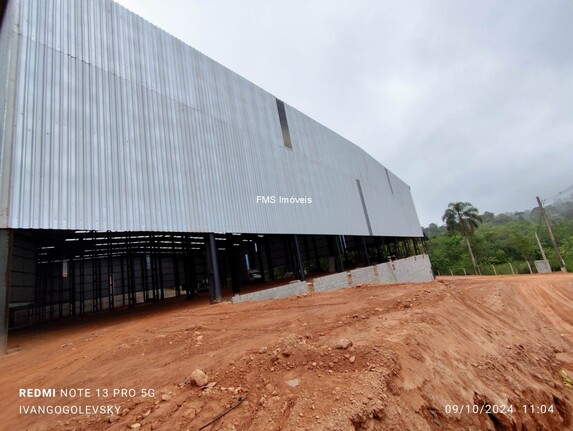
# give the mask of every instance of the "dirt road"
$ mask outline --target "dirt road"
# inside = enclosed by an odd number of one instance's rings
[[[210,305],[185,302],[141,307],[133,312],[101,315],[80,324],[71,320],[51,327],[12,335],[9,355],[0,359],[1,375],[0,428],[8,430],[198,430],[220,414],[230,411],[203,430],[573,430],[573,388],[568,386],[573,373],[573,274],[551,274],[531,276],[469,277],[443,277],[432,283],[377,286],[366,285],[351,289],[262,302]],[[190,379],[195,368],[208,374],[209,387],[199,388]],[[56,397],[36,398],[23,389],[39,389]],[[47,410],[42,414],[36,414],[41,405]],[[75,414],[61,414],[66,409]]]

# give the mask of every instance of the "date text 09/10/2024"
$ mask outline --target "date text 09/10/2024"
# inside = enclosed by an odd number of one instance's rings
[[[555,411],[555,406],[552,404],[525,404],[521,405],[503,404],[485,404],[481,405],[475,404],[449,404],[444,406],[444,412],[447,414],[492,414],[511,414],[519,412],[526,414],[553,414]]]

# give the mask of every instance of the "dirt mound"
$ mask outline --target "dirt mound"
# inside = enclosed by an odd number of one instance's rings
[[[182,303],[144,309],[109,320],[98,319],[78,325],[17,333],[11,340],[11,355],[0,359],[3,371],[0,380],[4,395],[0,401],[1,422],[10,429],[51,430],[341,430],[552,430],[573,429],[572,385],[573,367],[573,276],[566,273],[537,276],[443,278],[433,283],[362,287],[269,301],[237,304],[197,305]],[[21,388],[90,388],[91,397],[19,398]],[[47,406],[112,407],[94,414],[23,414],[21,408]],[[191,376],[196,368],[206,372],[208,384],[199,387]],[[114,394],[114,388],[129,392]]]

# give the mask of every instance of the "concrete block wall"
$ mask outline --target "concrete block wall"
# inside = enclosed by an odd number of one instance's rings
[[[434,278],[429,257],[424,254],[401,259],[394,262],[396,278],[398,282],[428,282],[433,280]]]
[[[428,282],[434,279],[428,255],[419,255],[403,259],[367,267],[354,269],[349,272],[338,273],[313,279],[314,292],[318,292],[350,287],[363,283],[389,283],[412,282]],[[262,300],[287,297],[293,295],[308,293],[308,288],[306,282],[298,282],[260,291],[232,297],[232,302],[235,303],[256,300]],[[350,286],[348,279],[349,273],[353,279]]]
[[[382,283],[396,283],[398,282],[394,268],[394,262],[387,262],[376,265],[377,275],[378,273],[377,282]]]
[[[231,302],[236,303],[257,300],[264,300],[288,297],[289,296],[308,293],[307,283],[303,281],[297,281],[299,282],[290,283],[286,285],[276,287],[259,291],[241,295],[234,295]]]
[[[552,272],[551,269],[549,262],[545,260],[537,260],[533,262],[538,273],[548,273]]]
[[[371,283],[377,281],[377,277],[373,266],[368,266],[370,267],[358,268],[350,271],[353,286],[363,283]]]
[[[345,288],[350,287],[348,279],[348,272],[341,272],[318,278],[315,278],[313,282],[315,292],[333,290],[341,288]]]

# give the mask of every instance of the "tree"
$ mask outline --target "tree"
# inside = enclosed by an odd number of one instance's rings
[[[423,232],[429,237],[434,237],[440,234],[445,229],[439,227],[434,223],[430,223],[430,224],[427,228],[423,228]]]
[[[460,233],[464,239],[466,243],[474,269],[474,273],[478,274],[478,269],[476,260],[473,253],[469,239],[469,237],[474,234],[482,220],[478,213],[478,210],[471,204],[467,202],[458,202],[454,203],[450,203],[443,216],[442,219],[446,225],[448,231],[454,233]]]
[[[491,222],[495,220],[495,214],[491,212],[487,211],[485,211],[481,216],[483,223],[486,223]]]

